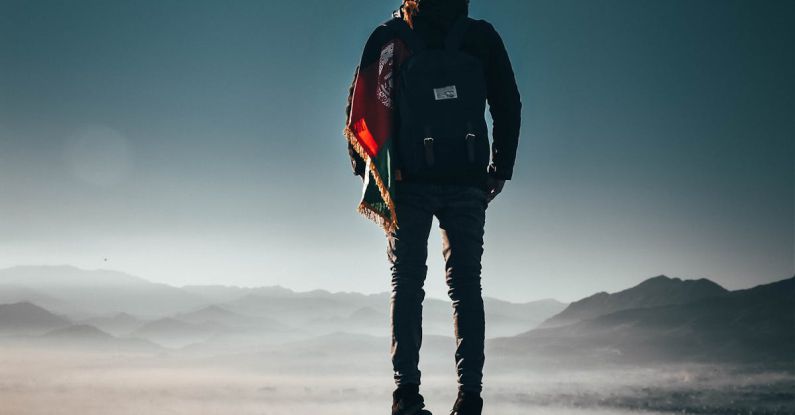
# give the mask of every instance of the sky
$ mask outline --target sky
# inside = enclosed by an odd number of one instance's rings
[[[79,0],[0,0],[0,265],[69,264],[88,269],[115,269],[167,284],[281,285],[298,290],[381,292],[391,289],[384,232],[356,212],[362,183],[352,172],[342,131],[347,90],[367,36],[399,6],[399,0],[335,1]],[[522,127],[513,178],[488,208],[482,278],[483,294],[517,302],[551,297],[568,303],[599,291],[615,292],[660,274],[686,279],[707,277],[729,289],[741,289],[795,275],[795,1],[711,0],[471,0],[470,16],[492,22],[508,48],[522,99]],[[427,296],[447,299],[437,221],[429,241]]]

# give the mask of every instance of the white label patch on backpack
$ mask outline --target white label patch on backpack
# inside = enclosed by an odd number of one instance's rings
[[[439,88],[434,88],[434,92],[435,100],[457,99],[457,93],[455,85],[452,85]]]

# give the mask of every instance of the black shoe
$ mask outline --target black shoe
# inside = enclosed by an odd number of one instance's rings
[[[392,415],[432,415],[430,411],[423,409],[425,405],[423,396],[418,391],[420,385],[412,384],[407,385],[402,385],[393,391]]]
[[[459,391],[457,397],[450,415],[481,415],[483,404],[483,399],[481,398],[479,393],[475,392]]]

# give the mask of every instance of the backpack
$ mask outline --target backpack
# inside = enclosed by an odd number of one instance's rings
[[[435,180],[477,178],[485,176],[490,156],[490,147],[485,116],[487,90],[484,69],[479,59],[459,50],[466,30],[472,19],[462,15],[452,25],[447,36],[444,49],[427,49],[422,40],[401,18],[393,19],[392,24],[398,35],[412,51],[398,69],[396,90],[397,112],[397,131],[395,143],[397,157],[395,161],[400,180],[425,179]]]

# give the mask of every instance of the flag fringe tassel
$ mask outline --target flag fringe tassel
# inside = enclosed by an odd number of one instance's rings
[[[380,195],[387,205],[390,212],[391,218],[387,217],[375,209],[369,204],[363,200],[360,203],[357,208],[358,212],[370,220],[376,223],[387,233],[395,231],[398,228],[394,203],[384,182],[377,170],[369,155],[359,143],[354,133],[349,127],[345,127],[343,134],[356,152],[363,160],[365,160],[372,178],[374,179],[379,190]]]

